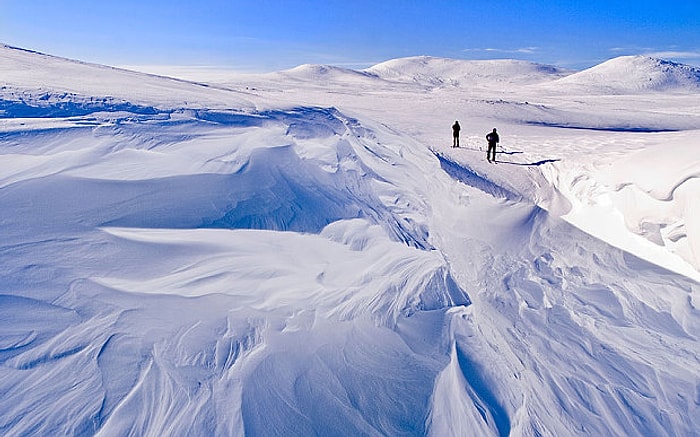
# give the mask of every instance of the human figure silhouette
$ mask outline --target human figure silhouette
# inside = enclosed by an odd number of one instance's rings
[[[453,146],[451,147],[459,147],[459,135],[461,128],[457,120],[452,126],[453,134]]]
[[[493,131],[487,134],[486,137],[488,143],[487,156],[487,161],[496,163],[496,147],[500,140],[496,128],[494,128]]]

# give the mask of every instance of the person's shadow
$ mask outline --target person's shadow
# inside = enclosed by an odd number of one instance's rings
[[[550,163],[561,161],[561,159],[549,159],[541,160],[536,162],[528,163],[524,163],[509,161],[505,161],[496,159],[495,163],[504,163],[513,165],[526,166],[540,166],[545,164]],[[511,155],[522,154],[525,152],[519,151],[499,151],[497,155]]]
[[[525,166],[540,166],[544,164],[550,163],[557,162],[561,161],[561,159],[544,159],[546,160],[541,160],[536,162],[528,163],[521,163],[508,161],[498,160],[494,161],[497,163],[502,163],[514,165]],[[519,153],[523,153],[521,152],[516,152]]]

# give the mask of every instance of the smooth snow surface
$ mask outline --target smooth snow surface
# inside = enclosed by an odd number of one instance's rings
[[[590,93],[623,94],[648,91],[681,92],[689,92],[696,93],[700,92],[700,68],[679,64],[673,62],[642,56],[622,56],[608,61],[582,72],[573,74],[558,81],[557,85],[570,89],[576,87]]]
[[[0,45],[0,270],[0,430],[3,435],[338,435],[531,436],[596,435],[693,436],[700,431],[700,203],[700,96],[690,76],[647,84],[648,72],[686,67],[623,57],[580,74],[518,61],[459,61],[422,57],[393,60],[362,71],[315,65],[267,75],[234,76],[213,86],[85,64]],[[497,164],[486,163],[484,135],[496,126],[502,135]],[[453,120],[462,123],[461,148],[450,148]],[[629,69],[627,88],[601,92]]]
[[[493,60],[475,61],[457,60],[422,56],[391,60],[371,67],[366,72],[388,80],[436,86],[478,87],[485,86],[499,86],[504,87],[517,84],[521,85],[542,82],[565,76],[574,72],[556,67],[515,60]]]

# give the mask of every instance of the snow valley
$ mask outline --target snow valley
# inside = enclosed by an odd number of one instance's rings
[[[521,61],[467,61],[422,57],[397,59],[360,71],[312,65],[265,75],[233,75],[212,81],[176,79],[72,61],[0,45],[0,270],[0,429],[4,435],[552,435],[697,435],[700,428],[700,287],[700,70],[645,57],[620,57],[580,73]],[[501,136],[496,165],[486,162],[484,135],[496,126]],[[462,123],[461,148],[451,148],[451,124]]]

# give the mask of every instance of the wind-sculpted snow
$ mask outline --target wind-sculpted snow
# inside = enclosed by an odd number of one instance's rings
[[[699,144],[695,139],[687,139],[672,145],[673,152],[669,153],[669,144],[660,144],[633,155],[625,162],[619,163],[609,170],[600,174],[601,181],[609,190],[614,206],[624,213],[626,226],[634,232],[641,235],[659,246],[668,246],[671,250],[700,271],[700,211],[696,197],[700,184],[700,158],[695,152]],[[652,162],[656,164],[655,174],[660,177],[654,184],[651,177],[639,170]]]
[[[412,167],[390,146],[380,146],[369,129],[333,110],[302,108],[251,115],[197,112],[136,119],[97,119],[97,126],[65,125],[37,131],[9,131],[2,137],[6,160],[17,165],[3,167],[3,267],[6,325],[2,332],[2,391],[28,400],[0,410],[0,427],[7,434],[182,433],[265,434],[266,425],[299,432],[283,413],[277,423],[260,414],[289,392],[276,390],[281,380],[268,379],[273,385],[261,392],[267,361],[278,361],[274,371],[294,374],[300,365],[307,384],[326,386],[326,372],[338,373],[340,385],[365,401],[352,420],[360,430],[384,433],[420,432],[425,425],[413,409],[416,399],[426,416],[429,405],[431,377],[441,368],[434,358],[413,350],[396,330],[410,316],[470,303],[466,293],[456,284],[439,252],[420,250],[429,246],[426,228],[409,213],[427,208],[417,196],[396,185],[402,167]],[[389,419],[371,385],[355,385],[360,373],[369,372],[382,381],[386,362],[365,363],[367,342],[356,338],[362,332],[380,348],[393,344],[386,354],[406,369],[386,389],[409,398]],[[309,360],[329,348],[348,355],[350,337],[360,354],[308,372]],[[303,414],[320,431],[330,425],[319,422],[329,411]],[[59,411],[29,412],[54,402],[66,405]],[[421,381],[421,391],[399,379],[407,376]],[[293,394],[299,404],[312,401],[311,395]],[[351,398],[341,402],[343,412],[360,400]],[[289,342],[298,344],[296,356],[287,354]],[[326,338],[326,329],[340,332],[334,341]],[[349,376],[339,375],[344,365]]]
[[[623,226],[598,225],[614,216],[642,226],[647,239],[657,230],[662,242],[684,256],[695,250],[697,170],[692,140],[671,159],[663,153],[665,142],[691,140],[695,132],[633,133],[532,127],[532,118],[612,126],[625,117],[667,126],[684,117],[697,124],[690,105],[659,119],[637,112],[604,105],[594,114],[587,102],[529,104],[523,99],[454,96],[444,90],[418,95],[369,76],[356,77],[361,87],[390,87],[366,101],[361,95],[327,93],[317,84],[304,84],[305,72],[341,80],[348,71],[297,70],[292,92],[253,90],[243,102],[239,93],[43,57],[4,46],[5,66],[23,64],[97,76],[85,93],[65,90],[78,85],[68,81],[36,94],[36,83],[17,84],[29,113],[6,113],[0,120],[0,427],[1,435],[428,435],[443,436],[694,435],[700,427],[700,319],[696,270],[664,270],[681,265],[664,246],[647,253],[624,238],[636,237]],[[464,119],[461,148],[440,143],[454,118],[441,112],[464,107],[483,118]],[[485,163],[482,136],[496,124],[503,135],[497,163]],[[99,93],[111,79],[161,90],[136,97],[127,89]],[[46,79],[37,69],[29,82]],[[659,181],[644,177],[652,167]],[[670,103],[696,101],[677,96]],[[99,102],[84,113],[86,101]]]
[[[83,98],[73,93],[54,94],[45,92],[25,90],[19,93],[9,93],[5,88],[0,103],[0,115],[4,118],[28,118],[71,117],[82,116],[98,112],[127,112],[135,114],[154,115],[161,111],[153,107],[134,104],[127,101],[110,98],[97,99],[93,98]]]
[[[691,281],[676,282],[674,275],[596,241],[561,221],[541,212],[528,214],[520,239],[510,242],[505,252],[483,260],[476,282],[482,291],[472,295],[473,306],[451,310],[455,343],[450,362],[437,379],[436,398],[441,400],[432,410],[431,428],[438,435],[565,435],[692,435],[698,424],[694,417],[699,407],[696,399],[697,380],[693,373],[698,364],[697,336],[700,319],[690,300],[696,300],[697,284]],[[657,411],[673,411],[686,418],[682,420]],[[670,391],[679,395],[670,398],[658,393]],[[666,352],[652,352],[660,344]]]

